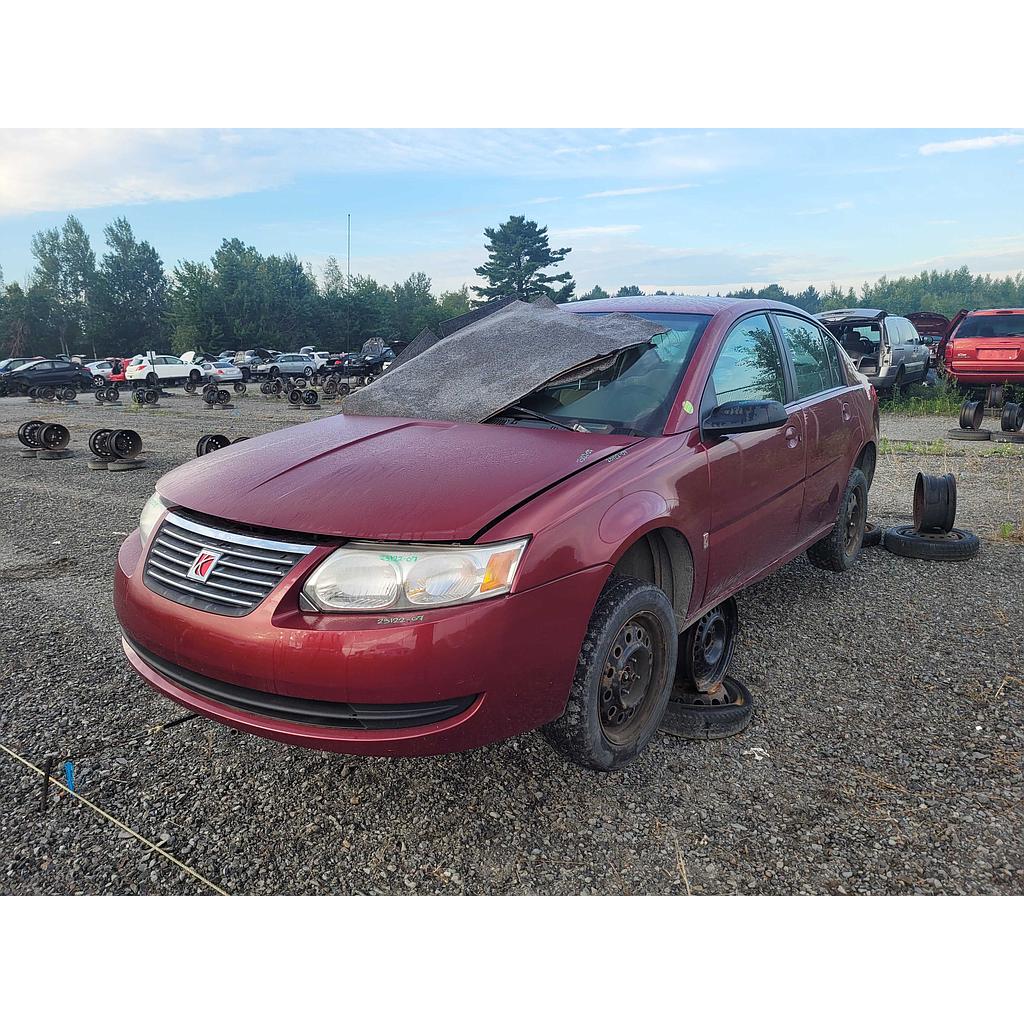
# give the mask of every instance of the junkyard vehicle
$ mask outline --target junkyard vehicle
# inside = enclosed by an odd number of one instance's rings
[[[0,379],[10,392],[24,392],[31,387],[48,388],[65,388],[70,387],[80,390],[90,390],[93,386],[93,376],[82,364],[56,359],[42,359],[26,363],[14,370],[0,375]]]
[[[924,311],[908,314],[907,318],[914,326],[923,343],[927,345],[929,350],[929,367],[936,367],[940,364],[939,349],[948,332],[951,320],[943,314]]]
[[[390,756],[434,754],[468,749],[543,726],[551,743],[566,756],[596,770],[619,768],[641,753],[658,728],[674,687],[697,687],[722,665],[731,595],[807,551],[814,565],[839,572],[859,556],[878,436],[878,398],[816,321],[794,307],[762,300],[650,297],[573,303],[569,312],[514,303],[463,329],[345,400],[375,415],[340,414],[217,451],[164,476],[118,556],[114,596],[127,658],[152,687],[203,715],[267,738],[327,750]]]
[[[365,343],[359,353],[347,353],[328,359],[325,368],[326,372],[331,372],[345,378],[355,378],[357,383],[367,384],[379,376],[395,356],[395,351],[389,346],[374,339]]]
[[[0,374],[8,373],[20,368],[29,363],[38,361],[44,357],[11,357],[0,360]]]
[[[185,383],[195,369],[194,364],[184,362],[179,356],[159,354],[152,358],[148,356],[134,357],[125,370],[125,376],[128,383],[135,385],[145,384],[150,387],[163,386],[177,386]]]
[[[313,357],[302,353],[279,353],[272,360],[258,365],[256,373],[272,377],[285,376],[304,376],[308,378],[312,377],[317,369]]]
[[[209,383],[231,383],[243,381],[242,369],[230,360],[218,360],[216,361],[205,361],[200,364],[204,380]]]
[[[942,355],[947,372],[958,384],[972,386],[1024,385],[1024,309],[991,309],[960,312],[950,323]]]
[[[827,326],[853,361],[855,367],[878,389],[899,389],[914,383],[922,382],[927,378],[930,358],[928,346],[923,342],[914,326],[907,318],[889,315],[885,310],[869,309],[845,309],[820,313],[815,317]]]

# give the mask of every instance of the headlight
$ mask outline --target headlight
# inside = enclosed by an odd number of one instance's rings
[[[390,546],[366,543],[352,543],[330,555],[313,573],[303,588],[303,596],[321,611],[377,611],[387,609],[417,609],[458,605],[501,595],[509,591],[528,541],[522,539],[486,546]]]
[[[145,545],[157,522],[169,506],[165,504],[158,494],[154,493],[146,503],[143,508],[140,515],[139,528],[142,541]]]

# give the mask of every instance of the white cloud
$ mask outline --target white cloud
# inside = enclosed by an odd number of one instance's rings
[[[988,149],[1010,146],[1024,145],[1024,134],[1007,133],[998,135],[976,137],[925,144],[919,147],[919,153],[925,156],[946,153]]]
[[[561,201],[561,197],[554,197],[542,196],[525,201],[527,205],[533,205],[546,204]]]
[[[661,185],[634,187],[601,191],[588,193],[583,196],[584,199],[590,199],[656,193],[688,189],[698,187],[692,184],[676,184],[672,185]]]
[[[600,140],[602,133],[553,130],[159,130],[86,130],[18,131],[0,129],[0,216],[126,204],[218,198],[285,186],[304,175],[413,173],[417,172],[559,180],[598,177],[628,182],[688,172],[710,172],[737,160],[727,141],[718,145],[719,152],[708,152],[706,140],[698,157],[692,154],[693,141],[685,136],[653,136],[614,144]],[[557,197],[544,195],[537,200],[552,202]]]

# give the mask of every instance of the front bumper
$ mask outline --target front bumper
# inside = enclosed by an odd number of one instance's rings
[[[185,607],[152,592],[142,581],[143,550],[137,530],[121,545],[115,576],[115,608],[125,636],[124,650],[132,666],[153,688],[193,710],[235,728],[289,744],[340,752],[387,756],[420,756],[466,750],[529,731],[559,716],[564,708],[588,621],[611,567],[597,566],[530,590],[456,608],[387,615],[304,613],[296,601],[303,581],[330,548],[319,548],[304,558],[252,613],[234,618]],[[401,715],[413,714],[409,708],[450,709],[448,716],[397,728],[387,706]],[[361,721],[345,722],[350,707]],[[366,708],[378,709],[376,722],[367,717]],[[295,715],[309,704],[315,714]]]

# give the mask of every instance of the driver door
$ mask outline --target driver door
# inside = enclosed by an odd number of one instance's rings
[[[708,459],[711,505],[708,547],[709,570],[704,604],[712,603],[734,591],[792,553],[801,543],[800,519],[803,500],[806,455],[803,440],[803,418],[799,409],[788,410],[790,414],[785,426],[721,437],[704,441]],[[701,418],[726,401],[774,400],[786,405],[791,391],[779,345],[766,314],[755,314],[741,320],[731,328],[722,345],[706,385],[701,405]]]

